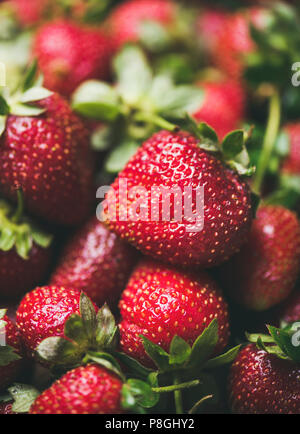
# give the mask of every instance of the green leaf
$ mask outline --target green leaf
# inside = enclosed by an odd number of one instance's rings
[[[186,113],[184,120],[181,124],[182,128],[187,131],[194,135],[194,136],[200,140],[199,147],[202,149],[209,152],[220,152],[219,144],[217,135],[213,129],[205,123],[203,122],[198,125],[194,119]]]
[[[7,310],[8,309],[0,309],[0,320],[2,320],[6,314]],[[6,322],[4,321],[5,324],[3,325],[6,325]]]
[[[53,240],[53,235],[47,233],[38,228],[38,227],[31,224],[31,236],[34,242],[41,247],[46,248],[48,248],[51,244]]]
[[[160,103],[158,107],[158,113],[165,117],[176,118],[181,118],[183,119],[186,113],[193,113],[201,106],[203,99],[203,90],[197,87],[188,85],[179,85],[181,86],[174,87],[161,95]]]
[[[20,103],[16,103],[11,106],[11,114],[15,115],[16,116],[22,116],[35,117],[39,116],[45,112],[47,110],[44,108],[38,107],[30,105]]]
[[[85,360],[93,361],[94,362],[100,365],[113,372],[117,375],[124,381],[125,379],[122,373],[120,365],[118,363],[113,356],[107,353],[103,352],[88,352],[86,357]]]
[[[119,116],[122,107],[120,101],[117,91],[111,86],[106,83],[94,80],[89,80],[80,85],[79,87],[73,95],[72,102],[73,109],[85,117],[111,122]]]
[[[133,141],[125,141],[116,148],[111,152],[105,164],[105,170],[109,173],[118,173],[123,169],[130,159],[136,152],[140,146],[137,142]]]
[[[228,364],[232,363],[235,359],[239,351],[241,346],[239,345],[233,348],[232,348],[225,353],[209,360],[205,363],[204,368],[205,369],[212,369]]]
[[[142,50],[136,46],[128,45],[114,58],[114,66],[117,78],[118,87],[117,88],[124,101],[129,105],[137,105],[145,96],[148,93],[152,83],[152,73],[147,60]]]
[[[143,45],[149,50],[154,52],[158,52],[162,50],[167,48],[171,43],[171,39],[169,34],[164,26],[157,21],[149,20],[144,20],[139,26],[139,37]]]
[[[137,360],[130,357],[124,353],[114,352],[112,352],[112,353],[116,359],[117,358],[124,367],[128,370],[129,374],[136,375],[134,376],[139,376],[143,379],[146,380],[151,372],[151,370],[147,368],[140,364]]]
[[[84,325],[83,320],[78,314],[74,314],[70,315],[65,324],[64,329],[64,335],[71,340],[82,346],[86,346],[87,344],[88,337],[87,337]]]
[[[172,340],[171,342],[170,349],[170,356],[169,360],[170,364],[177,364],[179,365],[185,362],[189,357],[191,353],[191,347],[183,339],[176,335]]]
[[[95,308],[93,304],[89,298],[82,291],[80,298],[80,312],[82,319],[83,325],[85,329],[86,335],[87,335],[89,339],[93,339],[96,331],[97,325],[97,320]]]
[[[29,89],[32,88],[35,82],[37,73],[38,66],[37,64],[37,60],[35,59],[27,70],[23,84],[22,88],[23,92],[25,92]]]
[[[96,337],[97,344],[101,347],[105,347],[109,346],[112,342],[117,331],[117,328],[114,317],[109,308],[106,302],[103,307],[99,310],[97,314]]]
[[[137,404],[145,408],[151,408],[155,406],[158,402],[159,400],[159,396],[158,394],[153,392],[151,386],[147,383],[137,379],[130,379],[126,382],[130,390],[131,394],[134,398]]]
[[[10,108],[3,96],[0,93],[0,114],[1,116],[5,116],[9,114],[10,112]]]
[[[32,405],[36,399],[40,394],[38,390],[32,386],[23,384],[17,384],[12,385],[8,390],[14,401],[12,408],[12,411],[16,413],[28,413]]]
[[[198,124],[197,129],[198,129],[198,133],[203,141],[209,144],[215,144],[217,147],[219,139],[218,138],[217,134],[214,129],[204,122],[202,122]],[[200,145],[201,147],[203,146],[201,145]]]
[[[218,342],[218,322],[216,318],[211,321],[211,322],[207,328],[203,332],[196,340],[193,345],[188,365],[192,367],[199,366],[203,365],[209,358],[213,352]]]
[[[109,149],[112,144],[112,129],[108,126],[101,125],[92,133],[91,138],[91,145],[93,150],[98,151],[105,151]]]
[[[41,87],[32,87],[22,94],[19,100],[22,103],[28,103],[33,102],[40,101],[49,97],[54,93],[45,88]]]
[[[223,153],[225,157],[225,159],[229,160],[233,159],[239,154],[243,151],[244,145],[244,134],[243,130],[236,130],[226,135],[221,145]]]
[[[31,251],[32,245],[32,239],[30,235],[29,228],[27,228],[23,231],[21,230],[16,233],[15,243],[15,247],[17,252],[19,256],[26,260],[29,258],[29,252]]]
[[[21,357],[14,351],[16,351],[15,348],[12,347],[8,345],[2,346],[0,344],[0,367],[2,366],[6,366],[12,362],[16,361],[21,359]]]
[[[78,361],[77,347],[71,342],[63,338],[59,337],[50,337],[43,340],[38,346],[36,350],[38,357],[47,362],[51,364],[58,365],[71,365]]]
[[[169,366],[169,355],[163,348],[158,345],[155,344],[149,340],[149,339],[142,335],[140,335],[141,339],[142,339],[144,348],[149,357],[151,358],[159,369],[163,371],[168,370]]]

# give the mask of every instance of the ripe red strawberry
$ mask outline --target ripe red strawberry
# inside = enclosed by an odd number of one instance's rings
[[[122,413],[121,406],[121,393],[122,383],[116,375],[95,364],[80,367],[70,371],[58,380],[38,397],[31,407],[30,414],[118,414]]]
[[[296,123],[291,123],[285,126],[284,131],[288,135],[290,143],[290,152],[288,156],[283,163],[282,168],[282,173],[290,175],[300,175],[300,123],[294,122]]]
[[[204,92],[204,98],[201,105],[192,115],[197,121],[205,122],[214,128],[220,138],[222,138],[227,134],[232,131],[239,128],[244,117],[245,111],[245,93],[243,87],[239,82],[231,80],[222,80],[220,81],[206,81],[198,83],[199,87],[203,88]]]
[[[33,50],[33,54],[38,60],[39,67],[44,76],[46,87],[61,94],[68,96],[85,80],[98,78],[103,79],[108,78],[112,53],[112,45],[109,39],[101,29],[96,29],[87,27],[64,20],[59,20],[46,24],[39,29],[36,35]]]
[[[265,9],[253,8],[248,10],[247,13],[242,12],[238,12],[229,16],[218,38],[213,50],[212,57],[215,64],[220,70],[225,72],[230,78],[239,78],[243,75],[244,67],[243,56],[251,53],[255,51],[255,44],[250,35],[250,22],[259,28],[264,28]]]
[[[288,413],[295,414],[299,414],[300,410],[300,389],[299,380],[300,370],[299,363],[289,360],[284,360],[279,358],[274,354],[270,354],[263,350],[258,349],[255,344],[250,344],[241,351],[232,366],[229,381],[229,396],[231,408],[234,413],[253,414],[284,414]]]
[[[211,8],[201,11],[196,23],[196,28],[200,43],[201,43],[204,49],[209,51],[210,53],[213,52],[226,24],[229,17],[229,12],[220,8]]]
[[[108,28],[110,31],[116,45],[119,48],[127,42],[137,42],[139,39],[139,32],[144,21],[154,21],[165,26],[171,25],[175,17],[175,6],[173,2],[169,0],[128,0],[115,8],[108,20]]]
[[[248,242],[243,247],[239,253],[221,268],[222,280],[235,300],[248,308],[256,310],[265,310],[277,304],[287,298],[294,286],[299,272],[300,260],[300,224],[295,214],[289,210],[279,206],[261,206],[254,221]]]
[[[0,312],[0,381],[0,390],[4,389],[11,383],[15,380],[20,370],[21,364],[22,363],[18,355],[20,354],[21,350],[21,344],[20,335],[15,325],[5,314],[5,310],[1,309]]]
[[[46,14],[47,10],[51,3],[51,0],[8,0],[12,7],[16,15],[18,20],[23,27],[30,27],[39,24],[42,20]]]
[[[219,340],[216,349],[217,354],[224,349],[228,341],[229,329],[227,305],[216,283],[203,271],[195,273],[185,273],[145,258],[135,269],[123,294],[120,302],[121,322],[119,326],[121,339],[120,343],[122,351],[135,358],[148,366],[151,362],[146,354],[139,336],[141,334],[167,351],[174,336],[178,335],[191,345],[201,333],[211,322],[215,317],[218,321],[219,329]]]
[[[162,131],[148,139],[131,159],[112,186],[113,190],[108,193],[104,205],[104,217],[111,230],[135,246],[144,253],[168,263],[191,267],[197,265],[204,267],[213,266],[225,260],[238,250],[247,237],[251,224],[251,213],[250,194],[247,184],[234,172],[208,152],[200,148],[199,140],[185,132],[174,133]],[[175,184],[184,195],[185,188],[189,195],[193,193],[187,191],[204,185],[204,226],[202,231],[200,225],[193,228],[188,226],[195,215],[196,199],[192,196],[193,215],[189,216],[188,206],[182,201],[181,213],[182,221],[178,217],[173,220],[171,214],[175,212],[174,201],[170,203],[170,218],[160,215],[155,219],[150,218],[153,210],[153,200],[150,204],[152,187],[161,186],[173,189]],[[132,216],[132,210],[140,206],[141,199],[133,196],[124,199],[124,195],[119,196],[119,180],[127,182],[128,193],[132,187],[143,187],[148,195],[143,205],[149,215],[141,214]],[[109,205],[114,205],[114,193],[116,197],[116,203],[122,212],[110,213]],[[156,202],[163,203],[162,196],[158,193],[153,195]],[[128,211],[128,216],[122,215],[124,209]]]
[[[39,287],[28,293],[21,302],[17,312],[16,322],[23,341],[28,351],[33,353],[38,345],[46,338],[52,336],[64,336],[64,327],[65,323],[71,314],[79,313],[80,292],[72,289],[52,285],[52,286]]]
[[[29,220],[18,214],[21,208],[18,208],[17,212],[12,210],[12,207],[7,203],[0,200],[0,218],[1,222],[0,235],[0,297],[14,300],[36,286],[47,273],[49,266],[52,252],[52,248],[50,247],[51,237],[38,229]]]
[[[65,247],[58,265],[51,279],[51,283],[60,286],[64,286],[84,291],[94,302],[101,306],[106,302],[111,306],[114,306],[120,296],[121,292],[125,287],[131,271],[136,261],[136,251],[130,246],[122,241],[114,234],[108,231],[108,229],[94,217],[70,240]]]
[[[0,193],[10,200],[16,200],[16,188],[22,187],[24,195],[25,207],[28,211],[50,222],[57,224],[78,224],[85,220],[89,214],[93,198],[93,167],[87,132],[82,122],[71,110],[67,102],[56,93],[38,102],[39,108],[45,109],[45,112],[37,116],[8,115],[5,131],[1,137],[0,156],[0,163],[2,170],[2,175],[0,181]]]

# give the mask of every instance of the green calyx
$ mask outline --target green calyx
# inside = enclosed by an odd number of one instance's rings
[[[203,103],[203,90],[195,86],[185,85],[176,85],[171,77],[165,73],[155,76],[143,51],[135,45],[128,45],[114,58],[114,67],[116,82],[114,86],[95,80],[91,80],[84,83],[75,91],[72,100],[74,110],[86,117],[94,119],[108,123],[108,127],[105,131],[105,135],[98,135],[96,139],[100,139],[101,147],[114,148],[112,153],[122,154],[129,158],[141,143],[159,129],[166,129],[172,131],[177,129],[177,121],[185,116],[185,112],[192,113]],[[114,164],[110,161],[116,161],[115,155],[109,155],[106,167],[107,171],[119,172],[127,161],[120,161],[119,165]],[[103,139],[107,140],[107,144],[103,144]]]
[[[300,363],[300,321],[288,324],[283,324],[281,328],[277,328],[268,324],[267,327],[270,335],[264,334],[248,334],[247,337],[250,342],[256,343],[257,347],[262,350],[270,354],[273,354],[282,359],[291,360],[297,363]]]
[[[138,377],[143,381],[152,386],[152,392],[157,394],[174,393],[175,405],[177,413],[183,413],[181,394],[186,390],[194,389],[198,398],[196,404],[194,403],[190,411],[192,413],[196,412],[201,405],[207,400],[213,397],[206,389],[199,389],[202,385],[210,381],[209,370],[231,363],[235,358],[239,350],[240,346],[236,346],[220,356],[212,356],[218,341],[218,324],[215,318],[191,346],[178,336],[174,337],[171,343],[169,353],[143,336],[141,336],[145,350],[156,366],[158,370],[151,370],[143,366],[137,361],[123,353],[116,353],[115,356],[130,374]],[[210,384],[208,389],[216,387]],[[168,385],[171,381],[172,385]],[[202,392],[205,396],[201,396]],[[201,399],[199,400],[200,393]]]
[[[44,113],[46,109],[34,104],[52,95],[52,92],[43,87],[41,77],[37,77],[37,64],[35,61],[28,70],[24,79],[13,95],[10,95],[6,87],[0,96],[0,136],[4,133],[6,126],[7,115],[24,116],[38,116]]]
[[[247,150],[247,141],[251,133],[241,130],[236,130],[227,134],[221,142],[220,142],[214,129],[204,122],[198,124],[188,115],[186,115],[184,121],[180,124],[182,128],[190,132],[199,139],[199,147],[206,151],[214,153],[229,167],[240,175],[245,176],[252,176],[255,172],[255,167],[250,165],[250,159]]]
[[[4,395],[0,396],[0,402],[9,402],[13,401],[12,412],[20,414],[24,413],[28,413],[32,405],[37,397],[39,396],[40,392],[35,388],[33,386],[19,383],[12,384],[12,386],[8,388],[8,393]]]
[[[8,345],[6,345],[6,330],[5,328],[7,323],[4,319],[4,318],[6,314],[6,309],[0,309],[0,367],[2,366],[6,366],[15,361],[19,360],[21,357],[17,354],[15,349],[12,347]]]
[[[121,371],[119,365],[109,352],[116,345],[117,329],[113,315],[106,304],[96,313],[94,305],[86,295],[82,293],[80,299],[80,314],[74,314],[69,317],[65,324],[64,331],[65,338],[59,337],[51,337],[44,339],[36,349],[38,358],[45,362],[56,370],[62,370],[73,368],[89,362],[95,362],[109,369],[122,377]]]
[[[43,248],[48,248],[52,241],[52,236],[44,232],[29,219],[22,216],[23,212],[23,197],[22,192],[18,189],[18,203],[17,210],[14,212],[12,206],[7,202],[3,200],[0,200],[0,251],[8,252],[15,247],[17,253],[22,259],[26,260],[29,258],[30,252],[34,243]]]

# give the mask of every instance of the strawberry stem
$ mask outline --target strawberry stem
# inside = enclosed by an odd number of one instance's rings
[[[14,215],[11,219],[12,222],[18,224],[23,214],[24,208],[24,202],[23,193],[21,188],[18,188],[17,191],[17,207],[16,211]]]
[[[174,396],[175,404],[176,414],[183,414],[183,409],[182,394],[181,389],[179,389],[174,391]],[[174,386],[179,385],[180,383],[178,376],[175,375],[174,382]]]
[[[174,131],[179,127],[174,124],[169,122],[163,118],[154,114],[150,113],[143,112],[139,112],[134,116],[134,120],[138,122],[145,122],[153,124],[160,128],[171,131]]]
[[[176,384],[169,386],[156,387],[152,388],[152,391],[158,393],[165,393],[178,391],[180,390],[194,387],[200,384],[200,381],[198,380],[193,380],[193,381]]]
[[[253,186],[254,191],[259,194],[261,189],[265,174],[272,154],[273,148],[277,138],[280,126],[281,114],[281,107],[279,93],[275,90],[273,94],[270,99],[269,109],[269,113],[266,131],[264,138],[262,150],[258,164],[254,181]]]

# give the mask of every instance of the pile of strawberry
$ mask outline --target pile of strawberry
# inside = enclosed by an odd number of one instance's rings
[[[6,85],[0,91],[0,414],[48,414],[193,413],[300,414],[300,95],[297,84],[300,55],[300,9],[294,1],[241,0],[209,2],[170,0],[7,0],[0,3],[0,61],[6,70]],[[184,194],[180,197],[173,192],[175,187]]]

